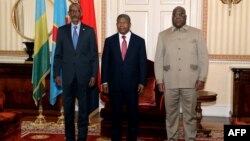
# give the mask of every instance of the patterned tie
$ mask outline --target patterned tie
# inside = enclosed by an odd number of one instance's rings
[[[124,61],[125,57],[127,50],[127,44],[126,39],[125,41],[126,36],[122,36],[123,39],[122,44],[122,50],[121,48],[122,58]]]
[[[76,49],[78,40],[78,35],[76,30],[77,28],[77,26],[72,27],[74,28],[73,35],[73,41],[74,49]]]

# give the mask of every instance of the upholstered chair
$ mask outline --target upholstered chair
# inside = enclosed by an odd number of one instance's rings
[[[23,115],[19,112],[9,111],[4,109],[5,94],[4,93],[0,91],[0,140],[7,141],[19,141],[21,138],[21,115]]]

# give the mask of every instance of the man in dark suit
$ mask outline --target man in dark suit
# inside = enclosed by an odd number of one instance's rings
[[[110,99],[112,114],[112,134],[111,141],[121,141],[122,135],[122,128],[123,108],[123,104],[125,105],[127,113],[128,118],[128,122],[127,141],[136,141],[137,137],[138,107],[138,94],[142,93],[144,89],[144,85],[146,84],[146,65],[147,59],[144,39],[136,35],[130,31],[131,24],[129,15],[122,14],[117,17],[117,22],[116,26],[119,33],[117,33],[107,38],[106,37],[102,58],[102,70],[101,68],[102,88],[104,93],[108,93]]]
[[[69,6],[69,15],[72,22],[59,28],[57,36],[56,46],[54,58],[54,76],[57,86],[63,86],[63,102],[64,106],[65,126],[65,133],[67,141],[75,141],[75,126],[74,121],[75,109],[75,100],[77,97],[78,103],[78,141],[86,141],[87,137],[88,125],[87,94],[89,94],[89,88],[95,85],[98,69],[98,56],[97,51],[96,38],[94,30],[90,27],[80,22],[80,19],[82,15],[80,5],[75,3],[74,3]],[[62,80],[61,82],[60,75],[62,69]]]

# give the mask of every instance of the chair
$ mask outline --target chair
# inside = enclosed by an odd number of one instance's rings
[[[21,118],[22,114],[20,112],[6,111],[4,109],[4,103],[5,97],[4,93],[0,91],[0,139],[4,141],[19,141],[21,138]]]

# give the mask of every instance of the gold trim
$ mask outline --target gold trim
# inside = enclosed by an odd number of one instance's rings
[[[250,55],[209,55],[209,60],[213,60],[224,61],[250,61]]]
[[[17,0],[14,5],[12,9],[11,18],[12,24],[14,27],[17,33],[23,38],[30,41],[34,41],[34,38],[26,36],[26,35],[23,34],[25,33],[21,33],[15,24],[15,10],[16,10],[19,3],[20,2],[23,0]],[[49,38],[52,34],[53,28],[53,26],[51,30],[48,34]],[[51,0],[48,1],[53,5],[54,5],[53,1]]]
[[[207,0],[203,0],[203,10],[202,14],[203,12],[202,21],[202,29],[204,36],[205,39],[207,39],[207,26],[208,12],[208,1]]]
[[[3,56],[14,56],[12,55],[17,56],[27,56],[26,52],[24,51],[0,51],[0,55]]]
[[[101,51],[100,51],[102,54],[103,50],[104,44],[106,36],[106,22],[107,18],[106,20],[107,14],[106,16],[107,12],[107,0],[103,0],[101,6],[101,11],[102,9],[101,16],[101,22],[102,20],[101,29]]]

